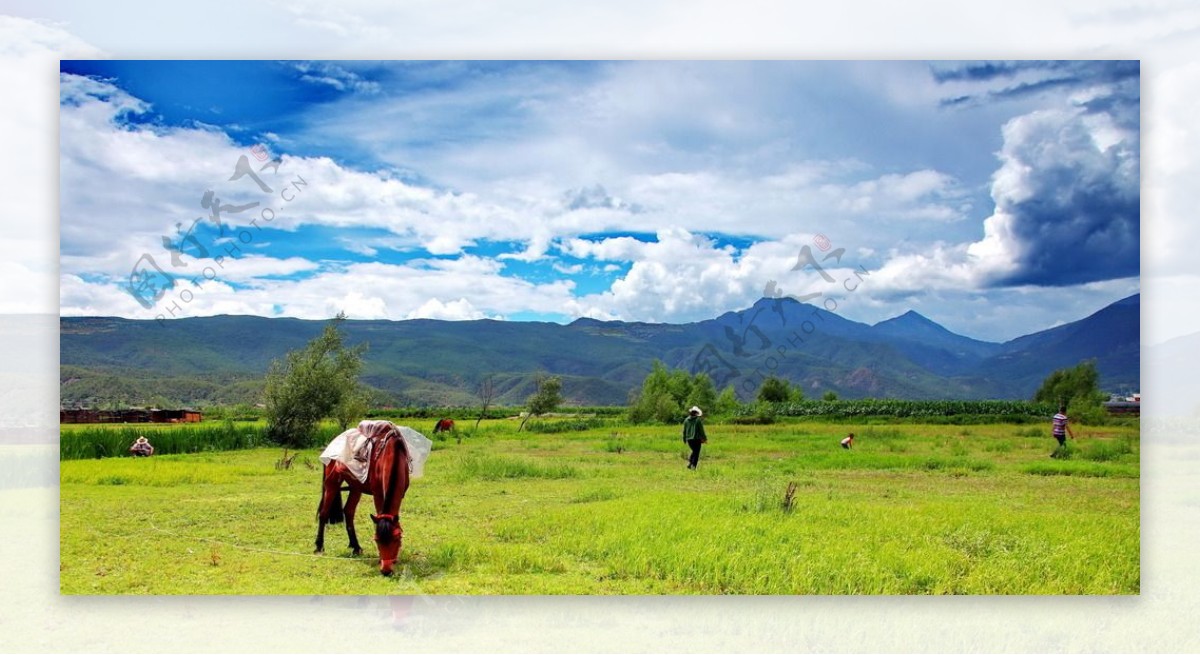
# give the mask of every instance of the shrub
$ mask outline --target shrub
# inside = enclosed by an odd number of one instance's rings
[[[793,392],[790,384],[787,380],[774,376],[768,376],[763,381],[757,393],[757,400],[761,403],[781,403],[793,400]]]

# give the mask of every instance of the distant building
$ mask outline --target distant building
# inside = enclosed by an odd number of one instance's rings
[[[60,423],[190,423],[202,421],[202,413],[194,409],[159,409],[155,408],[143,409],[134,408],[114,410],[102,410],[87,408],[75,408],[71,409],[60,409]]]
[[[1104,408],[1110,414],[1117,415],[1140,416],[1140,401],[1141,397],[1140,393],[1135,393],[1127,397],[1116,394],[1111,395],[1109,401],[1103,403]]]

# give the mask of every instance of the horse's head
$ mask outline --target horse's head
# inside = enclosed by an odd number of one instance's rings
[[[402,543],[403,532],[398,517],[390,515],[374,515],[370,516],[376,527],[375,540],[378,547],[380,558],[380,570],[383,575],[388,576],[392,574],[394,566],[398,558]]]

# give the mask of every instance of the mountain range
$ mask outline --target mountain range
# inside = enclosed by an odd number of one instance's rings
[[[404,320],[347,320],[342,324],[347,344],[368,343],[362,380],[377,392],[380,402],[399,405],[476,405],[475,392],[484,376],[492,376],[498,404],[521,404],[533,390],[538,374],[560,375],[567,402],[582,405],[624,404],[657,359],[672,367],[709,373],[719,388],[732,385],[742,398],[752,397],[764,375],[777,375],[798,384],[810,398],[832,390],[841,397],[952,398],[1029,398],[1051,371],[1095,358],[1105,391],[1133,391],[1139,388],[1140,297],[1135,294],[1074,322],[997,344],[958,335],[914,311],[870,326],[789,298],[763,298],[748,308],[690,324],[667,324],[579,319],[567,325],[543,322]],[[324,328],[325,321],[245,316],[219,316],[158,321],[102,317],[60,318],[60,392],[62,405],[148,404],[197,405],[257,402],[269,363],[308,342]]]

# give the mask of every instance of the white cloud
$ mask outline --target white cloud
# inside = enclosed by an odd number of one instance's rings
[[[293,203],[262,195],[282,211],[271,227],[292,231],[307,225],[384,231],[387,235],[368,239],[333,238],[332,243],[360,255],[423,249],[438,257],[387,268],[387,275],[430,287],[414,293],[355,264],[312,262],[265,250],[265,236],[244,254],[261,258],[225,280],[250,288],[213,288],[212,298],[190,306],[196,313],[242,301],[244,310],[317,317],[344,303],[365,316],[403,317],[423,312],[465,316],[530,312],[674,321],[704,318],[750,304],[773,279],[791,296],[811,291],[812,281],[792,269],[799,249],[821,231],[864,258],[893,250],[876,273],[872,293],[894,298],[928,288],[978,288],[1011,268],[1018,236],[999,209],[975,243],[959,239],[978,200],[965,180],[931,166],[876,168],[857,156],[824,157],[800,147],[788,131],[799,129],[787,110],[796,93],[776,91],[804,80],[769,67],[767,77],[783,86],[737,80],[740,66],[714,66],[715,74],[666,81],[665,72],[687,70],[654,64],[596,67],[578,76],[506,71],[475,86],[449,84],[445,95],[383,96],[332,103],[307,117],[329,140],[348,135],[403,170],[420,160],[419,175],[351,169],[329,157],[284,157],[278,182],[299,176],[308,181]],[[175,216],[198,215],[200,194],[211,187],[238,204],[258,197],[253,185],[225,183],[242,148],[219,131],[201,127],[152,129],[121,124],[120,112],[146,111],[145,104],[107,83],[64,75],[63,137],[63,276],[104,272],[119,280],[142,252],[162,252],[160,241]],[[549,288],[504,276],[501,262],[464,256],[463,250],[486,240],[517,243],[519,250],[499,256],[514,261],[548,260],[559,273],[572,276],[585,267],[553,261],[556,252],[594,261],[606,274],[626,270],[605,292],[574,298],[567,280]],[[463,137],[432,151],[413,146],[451,124],[469,127]],[[754,244],[745,248],[719,247],[700,233],[748,234]],[[609,231],[656,232],[657,244],[632,238],[584,239],[578,235]],[[1080,123],[1101,143],[1119,143],[1120,132],[1108,125]],[[768,88],[768,92],[742,102],[729,97],[729,88]],[[473,116],[478,107],[510,102],[520,110]],[[340,67],[322,70],[347,88],[350,70]],[[64,312],[105,304],[79,301]],[[304,280],[263,280],[303,272]],[[992,186],[999,195],[1007,178],[1000,173]],[[442,278],[452,269],[469,285]],[[230,214],[225,219],[243,224],[250,215]],[[405,125],[404,130],[380,131],[380,124]],[[364,285],[349,284],[351,270]],[[663,94],[662,83],[679,94]]]
[[[407,319],[415,319],[419,318],[428,319],[455,320],[472,320],[484,318],[485,314],[474,307],[469,300],[462,298],[446,303],[436,298],[432,298],[406,316]]]
[[[322,138],[341,137],[400,169],[418,164],[423,176],[499,209],[514,229],[496,230],[528,242],[524,260],[542,258],[547,238],[605,230],[649,232],[681,224],[694,231],[746,233],[779,238],[813,221],[848,228],[865,218],[878,223],[871,246],[884,246],[908,228],[887,226],[887,219],[945,222],[963,218],[972,210],[968,189],[953,174],[929,168],[874,170],[857,158],[815,158],[798,142],[812,140],[817,116],[828,113],[828,106],[802,88],[829,84],[829,64],[800,67],[772,64],[730,63],[627,62],[577,66],[569,75],[560,67],[515,67],[453,78],[455,82],[427,93],[380,98],[377,102],[343,101],[316,108],[308,117],[309,132]],[[902,63],[911,72],[924,70],[922,64]],[[381,133],[379,124],[404,126]],[[869,90],[859,91],[869,103]]]
[[[386,302],[380,297],[375,295],[367,296],[358,291],[352,291],[340,299],[327,301],[326,308],[326,316],[335,316],[343,312],[348,318],[363,319],[382,319],[388,317]]]
[[[922,170],[904,174],[889,174],[873,179],[847,185],[823,185],[821,191],[831,196],[834,205],[852,215],[866,215],[876,219],[892,218],[943,221],[963,219],[970,208],[954,178],[946,174],[931,170]]]
[[[568,265],[556,262],[552,266],[554,270],[565,275],[573,275],[581,273],[585,267],[581,264]]]
[[[340,265],[314,270],[314,264],[298,258],[279,260],[252,258],[229,261],[215,279],[182,279],[149,310],[142,309],[125,289],[125,279],[89,280],[67,272],[61,276],[62,315],[112,315],[145,318],[172,314],[167,308],[175,308],[175,317],[229,314],[279,315],[310,319],[327,318],[342,310],[354,318],[386,318],[395,320],[436,313],[444,318],[498,316],[529,311],[550,314],[562,312],[572,301],[573,282],[562,280],[539,284],[501,275],[502,264],[493,260],[467,256],[456,259],[413,260],[405,264],[364,263]],[[313,271],[303,278],[264,280],[263,275],[287,275],[289,271]],[[234,267],[244,264],[251,268],[240,271]]]
[[[371,94],[378,93],[381,88],[379,83],[365,79],[358,74],[339,65],[329,62],[314,62],[302,61],[291,64],[301,75],[300,79],[307,82],[329,86],[339,91],[348,91]]]
[[[2,284],[6,292],[0,310],[5,313],[55,312],[54,298],[46,292],[54,290],[53,262],[57,261],[57,242],[53,233],[48,233],[44,226],[57,224],[56,187],[45,182],[56,178],[58,164],[52,143],[57,127],[57,71],[59,58],[91,58],[104,56],[103,52],[58,26],[10,16],[0,16],[0,87],[6,90],[7,99],[0,114],[0,143],[4,144],[6,156],[0,157],[0,179],[4,180],[4,210],[0,223],[7,246]]]
[[[563,244],[564,251],[576,257],[631,262],[626,274],[614,282],[608,291],[583,296],[572,306],[575,314],[595,318],[673,322],[708,319],[728,310],[744,308],[762,296],[769,282],[774,281],[789,295],[800,295],[811,282],[804,272],[793,271],[801,245],[811,239],[811,235],[791,235],[781,240],[758,242],[740,253],[730,246],[720,247],[711,240],[678,227],[658,230],[656,242],[643,242],[626,236],[593,241],[575,239]]]

